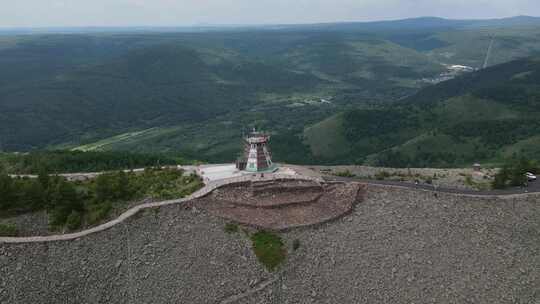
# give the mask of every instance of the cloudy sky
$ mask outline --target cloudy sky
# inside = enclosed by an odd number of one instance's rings
[[[387,19],[396,19],[421,16],[435,16],[451,18],[493,18],[520,15],[540,16],[540,0],[0,0],[0,27],[38,27],[61,26],[129,26],[140,25],[171,26],[213,24],[264,24],[287,23],[305,23],[347,21],[367,21]]]

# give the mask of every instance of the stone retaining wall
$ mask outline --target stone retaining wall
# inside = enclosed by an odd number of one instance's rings
[[[195,200],[189,203],[197,208],[201,208],[218,217],[225,218],[237,223],[266,230],[281,231],[294,228],[316,225],[339,218],[351,212],[355,205],[363,200],[364,187],[358,183],[340,183],[342,184],[324,185],[318,189],[319,193],[306,194],[301,191],[295,194],[291,192],[276,195],[270,200],[265,197],[246,197],[246,187],[241,188],[235,187],[226,187],[202,199]]]

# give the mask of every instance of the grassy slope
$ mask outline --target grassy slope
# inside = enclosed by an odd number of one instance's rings
[[[510,108],[506,105],[490,100],[480,99],[470,95],[465,95],[451,98],[436,106],[432,112],[438,120],[435,123],[435,127],[403,144],[394,147],[391,149],[412,158],[420,154],[430,154],[428,155],[451,153],[455,154],[457,159],[452,163],[441,160],[438,166],[453,165],[467,165],[477,157],[479,159],[484,159],[490,154],[491,150],[485,146],[479,138],[458,138],[449,135],[439,129],[470,121],[474,121],[479,122],[484,121],[514,119],[521,117],[522,114]],[[431,165],[427,161],[424,165]]]
[[[382,114],[361,110],[348,113],[348,120],[343,121],[343,113],[327,120],[327,122],[340,121],[340,123],[319,123],[306,130],[306,137],[313,151],[327,151],[324,156],[331,157],[336,156],[324,149],[327,140],[318,137],[319,134],[330,134],[334,138],[346,138],[335,143],[337,148],[352,147],[349,154],[340,156],[343,160],[356,159],[364,156],[367,163],[377,165],[408,166],[446,166],[467,165],[475,161],[499,162],[506,157],[520,155],[537,158],[539,129],[537,119],[540,109],[538,102],[540,95],[536,82],[540,73],[540,66],[536,59],[517,61],[473,74],[425,90],[393,109],[382,109]],[[363,132],[387,119],[395,119],[395,125],[386,129],[382,123],[378,133]],[[388,147],[369,153],[370,146],[360,144],[367,142],[380,145],[380,140],[386,138]],[[522,96],[504,93],[515,88],[522,92]],[[344,129],[355,130],[352,137],[342,133]],[[375,114],[380,115],[380,119],[366,119]],[[397,133],[395,137],[386,137],[391,132]],[[400,112],[402,119],[395,115],[396,111]],[[461,90],[453,90],[457,85]]]
[[[307,143],[311,149],[312,153],[315,157],[326,158],[335,158],[350,152],[350,146],[344,135],[343,124],[343,115],[338,114],[305,129],[304,134]]]
[[[518,118],[521,114],[517,111],[513,110],[506,105],[499,102],[477,98],[468,94],[451,98],[436,107],[434,111],[437,116],[442,118],[442,121],[447,121],[453,123],[462,121],[479,120],[504,119],[509,119]]]

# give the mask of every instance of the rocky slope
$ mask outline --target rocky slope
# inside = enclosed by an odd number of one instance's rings
[[[224,231],[226,221],[210,215],[199,208],[187,205],[176,205],[148,211],[106,231],[73,241],[23,244],[0,244],[0,303],[277,303],[381,303],[536,303],[540,298],[540,202],[540,195],[500,197],[472,197],[370,185],[367,189],[365,200],[358,204],[352,213],[342,218],[316,227],[296,229],[281,234],[288,248],[288,261],[275,273],[269,273],[259,264],[243,231],[231,235]],[[300,240],[300,248],[292,250],[294,240]]]

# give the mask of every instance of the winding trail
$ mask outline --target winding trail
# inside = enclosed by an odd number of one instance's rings
[[[41,242],[64,241],[74,240],[92,234],[104,231],[125,221],[139,212],[146,209],[156,208],[171,205],[181,204],[205,196],[216,189],[229,184],[251,181],[269,181],[279,179],[291,179],[323,181],[320,179],[302,176],[274,174],[266,174],[262,177],[259,175],[248,175],[226,179],[210,182],[202,188],[185,198],[158,202],[147,203],[135,206],[123,213],[117,218],[108,222],[92,228],[75,233],[45,236],[19,237],[0,237],[0,244],[5,243],[30,243]]]

